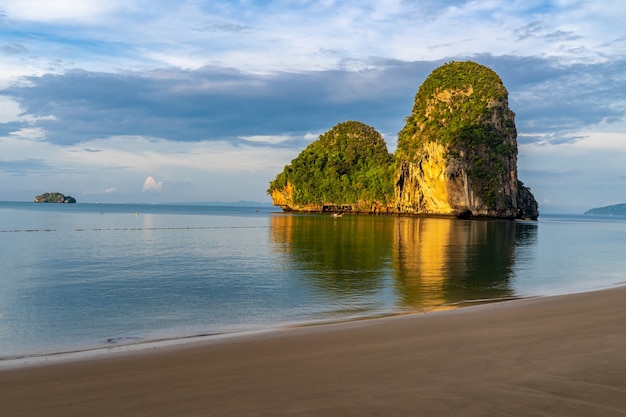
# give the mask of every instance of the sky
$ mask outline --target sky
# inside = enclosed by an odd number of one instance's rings
[[[0,201],[29,201],[42,192],[61,192],[82,202],[143,203],[272,201],[266,193],[269,182],[309,144],[338,123],[354,119],[378,129],[393,153],[406,116],[410,114],[418,87],[434,69],[447,62],[471,60],[492,68],[503,79],[516,120],[519,147],[518,176],[531,189],[544,213],[581,213],[590,208],[626,202],[626,2],[607,0],[413,0],[284,0],[107,0],[0,0]]]

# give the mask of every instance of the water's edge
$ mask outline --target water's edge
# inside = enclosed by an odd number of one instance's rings
[[[133,353],[140,353],[159,349],[210,342],[217,342],[229,339],[246,337],[273,333],[308,327],[324,326],[405,316],[445,313],[454,310],[463,310],[468,311],[488,305],[540,298],[547,298],[578,293],[574,292],[547,296],[509,297],[490,299],[478,299],[446,304],[432,308],[409,311],[400,311],[332,320],[324,320],[274,326],[249,330],[218,333],[199,334],[179,337],[150,340],[141,340],[109,346],[90,348],[78,350],[0,358],[0,371],[11,369],[34,367],[103,358]],[[626,281],[613,286],[586,291],[582,293],[591,292],[626,286]]]

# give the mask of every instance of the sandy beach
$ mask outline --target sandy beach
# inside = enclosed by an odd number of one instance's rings
[[[0,374],[0,416],[13,416],[427,416],[626,416],[626,286],[614,289],[572,295],[518,300],[446,311],[283,330],[267,333],[160,348],[61,363],[2,370]]]

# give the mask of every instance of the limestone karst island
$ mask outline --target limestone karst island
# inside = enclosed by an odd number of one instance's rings
[[[338,124],[309,145],[271,182],[267,191],[276,206],[285,211],[310,212],[447,215],[467,218],[482,217],[521,219],[537,219],[539,214],[537,202],[529,189],[517,177],[517,134],[513,112],[508,107],[508,93],[500,78],[493,70],[473,62],[449,62],[434,70],[418,89],[412,112],[406,119],[406,125],[399,133],[396,154],[389,153],[384,139],[374,128],[356,121],[349,121]]]
[[[42,194],[35,197],[34,200],[35,203],[76,203],[76,201],[73,197],[69,196],[65,196],[64,194],[55,192],[51,193],[45,193]]]

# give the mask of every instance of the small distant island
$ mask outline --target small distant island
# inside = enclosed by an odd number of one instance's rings
[[[42,194],[35,197],[34,200],[35,203],[76,203],[76,199],[70,196],[65,196],[64,194],[56,192],[51,193],[47,193],[47,192]]]
[[[626,216],[626,203],[617,204],[613,205],[590,209],[583,214],[587,215],[613,215]]]

